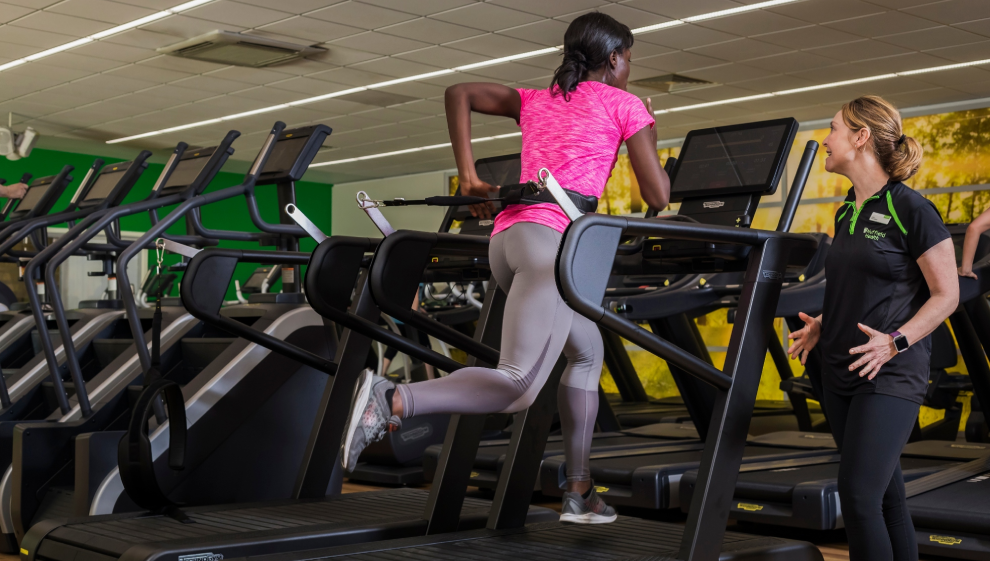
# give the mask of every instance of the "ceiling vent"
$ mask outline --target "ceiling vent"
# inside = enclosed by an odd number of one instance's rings
[[[295,44],[266,38],[224,31],[215,31],[157,50],[164,54],[222,64],[258,68],[266,67],[325,52],[322,48]]]
[[[702,80],[676,74],[666,74],[664,75],[631,81],[630,85],[651,89],[665,93],[679,93],[692,90],[710,87],[718,85],[717,83]]]

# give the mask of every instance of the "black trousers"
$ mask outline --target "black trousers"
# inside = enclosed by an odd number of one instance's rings
[[[900,454],[910,435],[919,411],[918,404],[902,398],[878,394],[840,395],[826,390],[823,405],[841,455],[838,483],[838,489],[850,550],[850,561],[918,561],[918,550],[914,528],[906,503],[904,483],[899,462]]]

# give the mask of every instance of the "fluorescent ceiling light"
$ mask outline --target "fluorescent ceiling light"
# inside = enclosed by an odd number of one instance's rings
[[[707,108],[721,105],[734,104],[780,96],[801,93],[899,77],[905,77],[919,74],[943,71],[982,65],[990,63],[989,59],[975,61],[879,75],[793,89],[696,104],[654,111],[654,114],[670,113]],[[450,142],[446,143],[397,151],[357,157],[313,164],[309,167],[326,166],[380,158],[396,155],[451,146]],[[479,142],[522,135],[520,133],[473,139],[472,142]]]
[[[795,94],[847,86],[868,82],[883,80],[899,77],[906,77],[920,74],[950,70],[982,65],[990,64],[990,59],[985,59],[969,62],[932,67],[914,70],[883,74],[861,78],[841,81],[756,95],[733,98],[722,100],[657,110],[653,114],[661,114],[679,112],[699,109],[722,105],[741,103],[754,100]]]
[[[384,153],[370,155],[338,160],[311,164],[310,168],[327,166],[381,158],[398,155],[442,148],[450,147],[451,143],[443,143],[407,149]],[[507,138],[521,136],[521,132],[512,133],[472,139],[471,143],[477,143]]]
[[[476,69],[555,53],[562,50],[564,46],[555,46],[480,62],[372,84],[295,101],[273,107],[280,109],[285,106],[292,107],[325,100],[371,89],[382,88],[412,81],[424,80],[457,72],[468,72]],[[806,0],[771,0],[763,2],[666,22],[660,24],[633,29],[634,35],[687,24],[693,22],[728,16],[792,3],[801,2]],[[110,144],[120,143],[176,131],[174,127],[106,141]],[[211,119],[182,126],[184,128],[192,128],[216,123],[217,119]],[[242,114],[220,117],[219,121],[226,121],[256,113],[248,112]],[[272,109],[258,109],[257,112],[265,112]],[[5,69],[0,65],[0,71]]]
[[[25,63],[34,61],[102,39],[169,16],[180,13],[213,1],[214,0],[194,0],[138,19],[55,47],[0,65],[0,72],[19,66]]]

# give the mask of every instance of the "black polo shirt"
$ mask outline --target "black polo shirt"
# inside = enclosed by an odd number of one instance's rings
[[[850,372],[847,367],[863,355],[849,355],[850,349],[868,342],[869,337],[857,328],[857,322],[887,334],[896,331],[915,315],[930,296],[927,284],[917,262],[918,258],[935,245],[951,237],[935,206],[920,194],[902,183],[890,182],[857,210],[854,189],[850,189],[846,199],[836,213],[834,239],[827,256],[825,268],[827,278],[820,345],[824,360],[823,382],[826,389],[842,395],[877,393],[899,397],[921,404],[927,389],[931,349],[931,337],[911,342],[911,347],[884,364],[872,381],[857,374],[862,368]]]

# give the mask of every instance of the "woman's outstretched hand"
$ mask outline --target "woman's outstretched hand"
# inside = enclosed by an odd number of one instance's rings
[[[460,185],[461,195],[468,196],[488,197],[490,192],[498,192],[499,186],[493,186],[479,179],[463,182]],[[490,219],[495,209],[494,203],[490,202],[476,204],[469,206],[472,216],[484,219]]]
[[[851,372],[860,367],[866,365],[859,373],[860,378],[866,376],[870,381],[877,375],[881,367],[898,353],[894,345],[893,338],[888,334],[883,333],[862,324],[857,324],[858,328],[870,337],[869,343],[850,349],[850,354],[863,354],[860,358],[848,367]]]
[[[800,354],[800,361],[803,366],[806,362],[808,354],[816,345],[819,340],[821,333],[821,324],[819,320],[800,311],[799,318],[806,323],[804,327],[789,334],[787,337],[793,341],[787,352],[791,359],[796,359]]]

